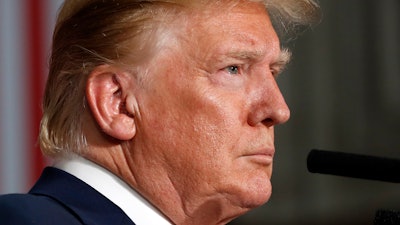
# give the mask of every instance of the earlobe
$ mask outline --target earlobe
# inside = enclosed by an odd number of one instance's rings
[[[134,113],[127,109],[126,103],[126,99],[131,97],[128,91],[131,84],[129,74],[126,73],[113,66],[107,65],[102,65],[95,68],[90,74],[86,86],[86,97],[93,116],[98,125],[101,129],[102,132],[118,140],[124,141],[132,139],[136,133],[136,129],[134,117]]]

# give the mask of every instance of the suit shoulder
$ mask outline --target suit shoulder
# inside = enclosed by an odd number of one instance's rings
[[[0,220],[2,225],[35,225],[39,224],[43,225],[64,224],[75,225],[82,224],[76,216],[67,208],[52,198],[46,196],[27,194],[9,194],[0,196]]]

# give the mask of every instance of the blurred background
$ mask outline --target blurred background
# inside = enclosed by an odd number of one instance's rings
[[[290,121],[276,128],[276,157],[274,162],[273,195],[267,204],[233,221],[230,225],[311,225],[372,225],[377,210],[382,209],[400,210],[400,184],[386,182],[308,173],[305,161],[309,152],[313,148],[393,158],[400,158],[400,0],[319,0],[323,14],[322,22],[290,44],[294,53],[292,62],[278,81],[292,113]],[[36,144],[36,138],[40,113],[40,100],[46,75],[51,35],[57,10],[62,0],[0,0],[0,193],[26,192],[37,177],[46,162],[41,156]]]

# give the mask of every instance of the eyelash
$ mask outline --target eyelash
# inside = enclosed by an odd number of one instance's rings
[[[271,69],[271,73],[275,79],[277,79],[281,73],[282,71],[282,69],[280,68],[276,69]]]
[[[275,78],[279,75],[279,71],[272,69],[270,71],[273,77]]]
[[[237,65],[231,65],[224,68],[224,70],[230,74],[233,75],[238,75],[240,74],[242,69],[241,66]],[[275,69],[271,69],[270,71],[273,77],[276,78],[277,78],[281,71]],[[235,71],[230,71],[230,70],[234,70]]]

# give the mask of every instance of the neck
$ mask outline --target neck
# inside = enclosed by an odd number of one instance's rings
[[[157,165],[151,165],[147,159],[145,164],[143,160],[131,160],[132,156],[128,157],[131,153],[120,146],[116,146],[110,150],[110,145],[105,148],[92,148],[87,151],[86,158],[102,166],[118,176],[144,197],[158,209],[176,225],[223,225],[248,211],[250,209],[238,207],[226,194],[218,193],[212,193],[205,191],[202,194],[197,191],[181,190],[174,185],[167,172]]]
[[[136,164],[134,173],[136,183],[132,185],[134,188],[153,204],[176,225],[222,225],[226,224],[233,219],[243,214],[250,209],[239,207],[230,197],[225,194],[211,192],[206,190],[200,194],[198,190],[191,190],[178,188],[165,171],[156,169],[156,165],[145,167],[142,172],[140,165]]]
[[[178,224],[200,225],[203,224],[218,225],[222,225],[226,224],[235,218],[246,212],[248,210],[238,207],[234,207],[228,199],[223,196],[219,198],[215,197],[210,199],[202,200],[200,204],[197,205],[190,208],[186,208],[187,211],[185,211],[181,220],[176,223]]]

